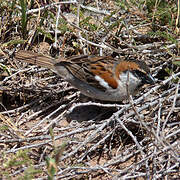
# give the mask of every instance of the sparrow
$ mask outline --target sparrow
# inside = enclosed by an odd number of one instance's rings
[[[100,100],[107,101],[116,102],[128,99],[129,95],[135,95],[141,87],[145,84],[154,84],[154,80],[150,73],[150,69],[145,62],[137,60],[124,60],[116,58],[109,56],[93,56],[83,55],[73,56],[66,59],[62,57],[60,57],[57,59],[42,54],[36,53],[30,51],[20,50],[15,55],[15,59],[47,68],[51,69],[77,89],[81,91],[81,93],[89,97]]]

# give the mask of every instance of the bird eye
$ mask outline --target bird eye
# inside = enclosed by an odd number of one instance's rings
[[[148,74],[138,70],[135,70],[134,73],[136,77],[141,79],[143,84],[154,84],[154,80],[152,76],[151,77],[150,73]]]
[[[147,75],[143,72],[138,70],[135,70],[133,71],[136,77],[139,78],[145,77]]]

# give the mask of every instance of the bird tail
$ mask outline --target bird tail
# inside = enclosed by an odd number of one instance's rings
[[[43,67],[51,69],[55,70],[54,69],[54,64],[58,63],[57,62],[56,59],[52,58],[49,56],[44,55],[42,54],[36,53],[29,51],[21,50],[15,53],[15,59],[21,61],[31,64],[32,64]]]

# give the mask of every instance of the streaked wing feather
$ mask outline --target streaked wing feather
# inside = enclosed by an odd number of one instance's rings
[[[96,77],[94,76],[98,76],[106,81],[111,88],[117,88],[117,83],[115,79],[114,80],[114,75],[112,71],[113,69],[114,64],[116,60],[114,58],[106,56],[102,57],[92,56],[77,56],[74,58],[72,58],[68,59],[65,63],[65,61],[58,64],[64,65],[75,77],[76,77],[82,81],[87,83],[104,91],[106,90],[106,88],[102,86],[98,80],[94,78]]]

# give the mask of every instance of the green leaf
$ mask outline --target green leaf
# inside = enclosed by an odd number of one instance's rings
[[[177,60],[173,61],[173,64],[179,66],[180,66],[180,60]]]
[[[12,40],[6,43],[2,44],[2,47],[7,47],[12,45],[23,44],[27,41],[20,39],[18,40]]]
[[[57,171],[57,167],[56,162],[54,158],[46,157],[46,161],[48,174],[48,180],[53,180],[55,175]]]
[[[27,1],[25,0],[20,0],[21,12],[22,13],[21,18],[22,32],[23,38],[26,39],[27,33],[27,12],[26,14],[27,10]]]
[[[39,27],[38,26],[37,31],[41,33],[47,38],[53,41],[54,43],[54,40],[51,34],[45,31]]]

